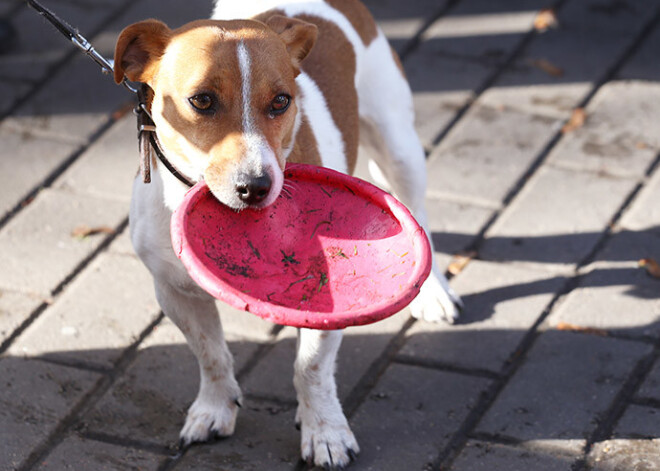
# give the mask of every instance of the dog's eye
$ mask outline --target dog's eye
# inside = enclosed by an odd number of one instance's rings
[[[210,111],[213,105],[213,98],[210,94],[201,93],[203,94],[198,94],[189,98],[188,100],[192,107],[198,111]]]
[[[282,94],[275,97],[271,103],[271,107],[270,112],[273,115],[277,115],[281,114],[285,112],[289,106],[291,101],[291,97],[284,94]]]

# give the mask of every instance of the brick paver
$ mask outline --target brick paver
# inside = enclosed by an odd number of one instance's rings
[[[40,471],[51,471],[92,469],[98,471],[111,471],[119,469],[138,469],[144,471],[157,471],[162,457],[148,451],[86,439],[76,435],[72,435],[65,440],[41,465],[36,468]]]
[[[445,446],[452,435],[476,402],[479,394],[490,382],[486,379],[440,371],[427,370],[421,367],[395,364],[389,367],[377,385],[370,393],[353,417],[353,429],[361,438],[362,454],[358,468],[373,471],[384,469],[424,469],[435,461],[438,448]]]
[[[36,356],[63,361],[80,362],[93,366],[109,368],[116,362],[123,350],[135,341],[141,333],[155,318],[159,310],[153,291],[143,288],[150,285],[151,279],[145,267],[136,258],[117,255],[104,254],[88,266],[86,270],[77,277],[65,291],[13,344],[7,353],[17,356]],[[104,332],[101,339],[96,335],[99,331]],[[80,352],[85,352],[83,359]]]
[[[614,437],[638,439],[652,439],[658,436],[660,430],[658,416],[659,412],[656,408],[644,406],[630,405],[619,421],[614,431]]]
[[[2,139],[3,153],[12,157],[0,160],[0,184],[3,190],[0,194],[0,210],[3,215],[11,211],[21,199],[25,198],[34,188],[36,182],[44,180],[61,165],[65,164],[71,154],[77,150],[78,146],[74,143],[66,142],[56,139],[39,137],[29,133],[18,133],[0,124],[0,139]],[[16,161],[20,161],[22,165],[16,165]]]
[[[456,280],[454,286],[470,308],[464,315],[463,322],[454,326],[439,324],[430,326],[420,323],[415,324],[407,333],[408,340],[399,353],[405,358],[481,371],[488,370],[494,374],[499,373],[515,352],[526,333],[537,320],[539,315],[564,284],[566,278],[542,271],[533,271],[507,264],[473,261]]]
[[[38,293],[47,296],[60,285],[84,258],[88,256],[103,242],[107,235],[102,233],[83,238],[73,235],[74,231],[83,225],[92,228],[105,227],[114,231],[126,218],[126,203],[88,196],[82,196],[48,189],[40,192],[36,199],[21,212],[20,217],[14,218],[9,222],[0,235],[0,255],[3,261],[3,269],[0,273],[0,286],[29,293]]]
[[[7,471],[15,469],[36,449],[71,411],[91,389],[99,378],[98,374],[89,371],[46,363],[38,360],[26,360],[9,356],[0,359],[0,371],[2,379],[2,387],[0,391],[0,420],[2,424],[0,432],[3,459],[0,463],[0,469]]]
[[[650,398],[660,402],[660,362],[656,362],[655,366],[652,369],[648,374],[644,382],[640,387],[638,391],[638,396],[645,398]]]
[[[639,359],[650,352],[652,347],[623,340],[603,338],[598,336],[583,336],[571,333],[549,331],[543,333],[529,354],[527,360],[500,395],[478,426],[479,431],[526,441],[544,439],[586,439],[596,424],[598,416],[603,414]]]
[[[555,448],[539,443],[529,442],[522,446],[516,446],[489,442],[471,441],[466,444],[464,451],[452,467],[452,471],[527,471],[532,470],[555,471],[562,471],[570,469],[571,463],[575,461],[577,455],[576,448],[570,449]]]
[[[473,260],[450,281],[467,305],[461,321],[453,326],[412,321],[407,310],[377,324],[347,330],[337,366],[338,392],[363,451],[351,469],[384,471],[417,470],[489,471],[544,470],[598,471],[660,469],[660,365],[659,357],[660,282],[637,265],[641,258],[660,260],[660,143],[657,132],[660,65],[660,1],[491,0],[366,0],[402,59],[413,89],[418,131],[429,156],[427,203],[438,262],[447,267],[456,253],[469,250]],[[177,435],[198,387],[198,367],[181,334],[159,311],[148,274],[130,247],[127,213],[137,156],[132,98],[19,1],[0,0],[0,11],[21,31],[16,46],[0,59],[0,471],[121,470],[308,470],[299,460],[299,433],[294,428],[296,401],[292,380],[296,329],[278,328],[252,315],[222,307],[222,319],[246,400],[233,437],[179,452]],[[78,28],[109,58],[118,32],[129,23],[155,16],[174,26],[210,15],[212,0],[52,1],[47,4]],[[533,28],[537,11],[555,7],[559,25],[542,33]],[[561,129],[576,107],[585,108],[584,126],[562,134]],[[72,235],[81,225],[105,230],[85,238]],[[359,175],[366,176],[366,162],[359,162]]]
[[[450,193],[468,201],[497,206],[503,202],[513,186],[520,178],[557,129],[559,122],[554,119],[542,116],[536,116],[510,109],[497,109],[477,104],[466,114],[465,118],[429,156],[429,178],[438,184],[433,187],[434,194]]]
[[[579,172],[545,165],[532,178],[489,231],[480,255],[488,260],[509,261],[563,272],[581,262],[591,251],[599,239],[604,228],[635,187],[637,180],[618,178],[585,172]],[[580,210],[576,212],[574,204],[580,203]]]

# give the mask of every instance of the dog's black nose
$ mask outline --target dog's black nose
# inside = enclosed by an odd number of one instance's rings
[[[271,177],[267,174],[256,177],[248,177],[236,185],[236,189],[239,199],[249,205],[257,204],[266,199],[270,191],[272,184]]]

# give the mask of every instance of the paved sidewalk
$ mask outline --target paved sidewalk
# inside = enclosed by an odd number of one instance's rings
[[[635,471],[660,469],[660,282],[637,265],[641,258],[660,260],[660,60],[660,0],[368,0],[368,4],[401,55],[415,93],[419,133],[428,152],[428,203],[438,258],[446,267],[458,252],[472,253],[471,261],[451,282],[467,306],[459,325],[432,325],[412,320],[407,311],[372,326],[347,329],[338,364],[339,393],[363,452],[350,469],[381,471],[421,470],[484,471],[572,470]],[[180,333],[161,314],[153,296],[150,277],[132,251],[127,234],[128,201],[138,159],[130,97],[18,0],[0,0],[0,17],[8,17],[21,33],[15,48],[0,59],[0,470],[307,470],[299,460],[299,433],[294,429],[295,395],[291,382],[295,329],[279,329],[251,315],[224,309],[222,318],[246,400],[234,437],[177,453],[178,433],[198,385],[197,366]],[[120,28],[137,20],[157,16],[174,26],[211,14],[211,0],[44,0],[110,57]],[[542,33],[532,26],[538,10],[552,7],[557,11],[558,26]],[[562,132],[577,107],[585,111],[585,124]],[[84,226],[103,229],[83,238],[71,234]]]

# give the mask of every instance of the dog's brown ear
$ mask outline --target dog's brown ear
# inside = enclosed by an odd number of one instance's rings
[[[316,40],[318,30],[316,25],[300,20],[279,15],[273,15],[265,22],[272,30],[276,32],[285,43],[290,56],[295,67],[299,67],[300,63],[310,52]]]
[[[149,83],[153,76],[155,63],[162,55],[170,39],[171,31],[163,22],[153,19],[149,19],[126,27],[120,34],[116,44],[114,59],[114,78],[117,83],[121,83],[125,75],[130,81]]]

